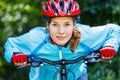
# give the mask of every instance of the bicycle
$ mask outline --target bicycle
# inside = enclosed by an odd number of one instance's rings
[[[58,61],[53,61],[46,59],[42,58],[38,58],[30,57],[28,58],[28,62],[32,65],[28,65],[34,67],[44,66],[41,64],[46,63],[54,66],[59,65],[60,67],[59,73],[60,72],[59,76],[56,77],[56,79],[55,78],[54,76],[54,80],[69,80],[67,78],[67,71],[66,66],[70,64],[74,64],[80,62],[78,61],[84,60],[84,62],[85,64],[90,63],[102,62],[106,63],[111,64],[111,61],[109,60],[104,60],[100,59],[100,57],[99,53],[92,53],[86,56],[81,56],[73,60],[70,60],[62,59]],[[25,67],[29,67],[27,66],[19,66],[18,69],[24,68]],[[75,75],[74,78],[73,80],[75,80]],[[75,74],[71,72],[73,75]]]

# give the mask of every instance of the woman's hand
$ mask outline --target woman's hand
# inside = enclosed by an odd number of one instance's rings
[[[112,47],[104,47],[100,49],[100,55],[101,59],[108,60],[108,59],[112,59],[115,55],[115,49]]]
[[[16,53],[18,54],[14,54],[12,58],[12,63],[16,66],[24,66],[29,65],[28,62],[28,56],[26,54],[20,53]]]

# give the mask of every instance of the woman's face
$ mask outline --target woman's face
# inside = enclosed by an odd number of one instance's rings
[[[61,45],[62,46],[66,44],[70,39],[72,35],[73,31],[73,30],[75,27],[74,22],[72,17],[54,17],[56,18],[51,18],[51,20],[47,27],[50,33],[50,35],[52,39],[57,45]]]

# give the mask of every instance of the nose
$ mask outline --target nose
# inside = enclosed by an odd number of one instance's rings
[[[65,28],[63,27],[59,27],[59,34],[64,34]]]

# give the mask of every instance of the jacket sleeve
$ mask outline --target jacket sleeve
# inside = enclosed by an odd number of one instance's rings
[[[106,36],[104,37],[103,38],[103,43],[101,47],[110,46],[114,47],[114,48],[116,51],[117,52],[120,45],[120,38],[119,40],[120,34],[120,27],[118,25],[114,24],[109,24],[99,27],[97,28],[99,29],[96,29],[97,27],[90,28],[93,30],[93,33],[97,31],[94,30],[99,30],[98,33],[100,30],[101,38],[104,34]],[[101,33],[101,31],[102,31],[102,32]],[[99,39],[99,38],[98,37],[98,39]]]
[[[120,45],[120,38],[119,40],[120,34],[120,26],[115,24],[105,24],[107,25],[92,27],[88,27],[90,26],[84,27],[86,26],[82,27],[81,26],[81,31],[83,34],[82,35],[82,39],[83,37],[82,42],[84,43],[92,49],[94,50],[98,50],[102,47],[107,46],[113,46],[116,51],[117,51]]]
[[[43,37],[44,39],[43,33],[44,35],[44,31],[40,28],[36,27],[38,28],[35,28],[31,30],[27,33],[24,34],[17,37],[12,37],[8,38],[8,39],[5,44],[4,46],[5,50],[4,58],[9,62],[11,62],[11,58],[14,53],[14,52],[18,52],[23,53],[27,55],[30,55],[32,51],[33,51],[36,46],[37,48],[37,46],[41,41],[42,43]]]

